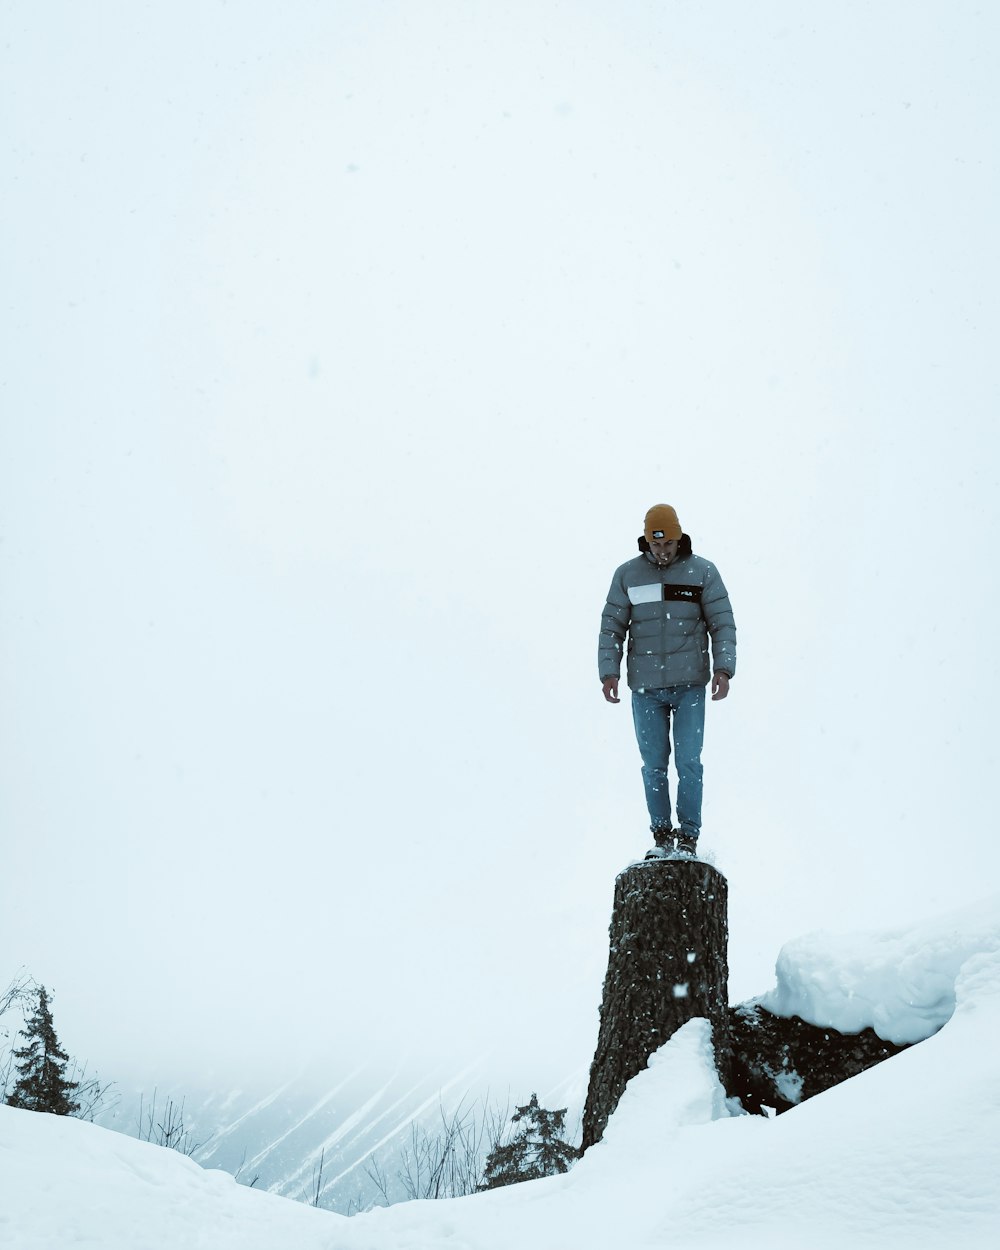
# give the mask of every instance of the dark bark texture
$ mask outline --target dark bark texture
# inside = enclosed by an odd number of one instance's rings
[[[749,1002],[730,1009],[731,1064],[727,1091],[740,1098],[746,1110],[759,1111],[768,1106],[780,1113],[908,1048],[881,1039],[869,1028],[855,1034],[842,1034],[833,1029],[814,1026],[796,1017],[784,1018],[775,1016],[756,1003]]]
[[[583,1121],[583,1150],[599,1141],[628,1081],[647,1065],[648,1058],[688,1020],[700,1016],[711,1022],[721,1080],[728,1086],[729,1058],[727,881],[714,867],[696,860],[652,860],[633,865],[617,877],[610,933],[610,953],[603,993],[598,1041],[593,1063]]]

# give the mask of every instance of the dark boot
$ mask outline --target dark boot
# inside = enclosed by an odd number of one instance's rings
[[[670,826],[662,826],[654,825],[650,827],[654,838],[654,845],[646,854],[645,859],[670,858],[675,854],[674,847],[675,832]]]
[[[697,846],[698,834],[687,831],[681,830],[677,833],[676,849],[678,855],[695,858],[697,857]]]

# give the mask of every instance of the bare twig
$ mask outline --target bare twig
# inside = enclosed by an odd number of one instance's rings
[[[386,1170],[373,1155],[365,1166],[364,1170],[381,1196],[386,1206],[392,1205],[389,1195],[389,1178]]]
[[[75,1117],[93,1122],[97,1115],[116,1106],[120,1099],[120,1095],[115,1089],[115,1082],[101,1082],[97,1076],[88,1078],[86,1064],[81,1065],[74,1058],[66,1076],[77,1084],[74,1097],[80,1106]]]
[[[488,1095],[478,1103],[468,1105],[466,1095],[450,1113],[440,1101],[438,1112],[440,1125],[436,1134],[415,1121],[411,1123],[409,1143],[400,1150],[395,1177],[405,1199],[456,1197],[476,1192],[481,1181],[486,1158],[506,1133],[509,1103],[501,1110],[491,1105]],[[373,1156],[364,1169],[386,1205],[392,1205],[391,1184],[388,1169]]]
[[[260,1178],[260,1173],[258,1172],[254,1175],[253,1179],[248,1182],[241,1182],[240,1178],[246,1163],[247,1148],[244,1147],[243,1155],[239,1166],[234,1175],[234,1179],[240,1183],[246,1184],[248,1188],[253,1188],[257,1183]]]
[[[325,1146],[321,1150],[321,1154],[318,1168],[315,1174],[315,1183],[312,1204],[317,1208],[320,1204],[320,1199],[322,1187],[322,1178],[325,1154]]]
[[[140,1095],[140,1105],[138,1130],[136,1135],[139,1139],[176,1150],[180,1153],[190,1157],[200,1150],[211,1140],[212,1134],[201,1140],[195,1140],[184,1122],[184,1100],[178,1105],[172,1098],[168,1098],[166,1108],[162,1119],[157,1121],[156,1114],[157,1091],[154,1087],[153,1098],[144,1123],[143,1116],[144,1095]]]

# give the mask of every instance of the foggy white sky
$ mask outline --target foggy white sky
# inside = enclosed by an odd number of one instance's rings
[[[613,568],[632,555],[646,507],[666,500],[727,581],[739,623],[740,669],[727,703],[709,708],[704,841],[730,879],[733,997],[767,990],[779,943],[805,929],[881,925],[955,906],[991,890],[1000,867],[989,795],[994,754],[995,627],[998,13],[974,3],[327,3],[8,3],[0,4],[3,162],[2,752],[1,984],[23,967],[52,988],[62,1040],[109,1076],[236,1064],[277,1071],[283,1054],[480,1056],[498,1079],[575,1069],[591,1059],[615,872],[646,847],[646,820],[629,708],[603,704],[594,663],[599,616]]]

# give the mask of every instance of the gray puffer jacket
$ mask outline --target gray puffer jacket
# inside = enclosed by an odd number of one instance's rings
[[[644,539],[639,540],[643,554],[618,567],[613,577],[603,615],[599,644],[599,672],[601,679],[620,676],[622,652],[627,639],[627,681],[631,689],[655,689],[688,683],[706,684],[716,669],[734,676],[736,663],[736,628],[728,594],[715,565],[692,553],[690,537],[682,535],[677,557],[667,567],[659,567],[649,552]],[[712,664],[709,663],[709,634],[712,640]]]

